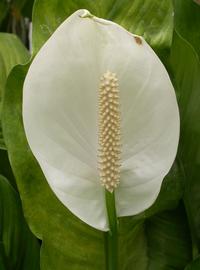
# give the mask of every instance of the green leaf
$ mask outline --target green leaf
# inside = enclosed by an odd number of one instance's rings
[[[38,240],[35,238],[29,230],[27,225],[24,219],[20,200],[16,192],[4,177],[0,175],[0,234],[0,269],[20,270],[24,270],[28,269],[33,270],[39,270],[39,260],[40,248]]]
[[[17,189],[15,179],[9,162],[8,155],[7,151],[3,150],[0,149],[0,175],[2,175],[7,178],[9,182],[13,187],[16,191]]]
[[[177,33],[175,33],[171,54],[171,63],[173,72],[174,80],[176,87],[180,110],[181,120],[181,134],[179,152],[179,157],[181,160],[185,176],[184,179],[185,190],[184,195],[184,199],[191,228],[191,232],[193,235],[193,240],[195,245],[200,249],[200,231],[199,226],[200,218],[200,202],[199,183],[200,161],[200,124],[199,120],[200,112],[200,97],[199,93],[200,85],[200,65],[198,56],[191,45]]]
[[[2,128],[0,123],[0,150],[6,150],[6,148],[3,137],[3,133]]]
[[[125,256],[121,256],[119,269],[150,270],[182,270],[192,258],[190,233],[187,222],[187,218],[185,214],[183,206],[180,204],[177,208],[172,211],[164,211],[145,221],[146,223],[137,225],[134,230],[134,235],[132,230],[124,230],[122,239],[126,244],[122,245],[121,253]],[[132,251],[131,256],[127,256],[127,252],[130,248]]]
[[[1,0],[0,3],[0,26],[2,22],[3,21],[7,14],[9,9],[9,5],[7,1],[5,0]]]
[[[193,256],[196,257],[200,251],[200,230],[199,226],[200,220],[200,203],[199,186],[200,164],[200,125],[199,121],[200,113],[200,97],[199,93],[200,87],[200,50],[199,46],[200,38],[199,30],[200,24],[200,8],[197,4],[190,0],[181,1],[179,0],[175,0],[175,29],[174,40],[172,45],[171,60],[173,75],[178,97],[181,117],[181,137],[179,151],[179,157],[182,163],[185,176],[184,179],[185,190],[184,195],[184,200],[191,229],[191,232],[193,240]]]
[[[35,0],[26,0],[22,9],[22,13],[24,17],[26,17],[30,18],[31,21],[32,19],[32,12],[34,1]]]
[[[163,270],[178,269],[182,270],[189,261],[190,261],[192,256],[190,234],[184,209],[181,204],[178,208],[173,211],[167,211],[155,216],[150,219],[146,221],[147,248],[148,259],[149,258],[148,266],[148,270],[162,269]]]
[[[132,1],[130,0],[101,0],[99,1],[83,0],[76,1],[72,0],[67,1],[51,0],[50,1],[36,0],[33,12],[33,50],[35,54],[39,49],[61,23],[70,15],[78,9],[87,9],[96,16],[97,16],[117,22],[131,32],[139,35],[143,35],[146,40],[157,50],[166,49],[171,45],[173,26],[173,8],[171,0],[143,0],[145,1],[137,0]]]
[[[19,39],[13,34],[4,33],[0,33],[0,63],[1,67],[0,80],[0,96],[2,99],[3,88],[4,90],[6,80],[9,73],[14,66],[18,64],[22,64],[29,60],[29,53]]]
[[[187,267],[183,269],[185,270],[199,270],[200,268],[200,256],[186,266]]]
[[[11,70],[15,65],[25,63],[29,58],[29,54],[28,52],[21,42],[15,35],[11,34],[4,33],[0,33],[0,123],[1,121],[1,109],[2,97],[4,90],[7,78]],[[3,140],[3,136],[1,126],[1,122],[0,124],[0,149],[5,149],[5,145]]]
[[[175,27],[177,32],[192,45],[198,55],[199,59],[200,57],[200,45],[199,47],[200,39],[200,30],[199,32],[200,26],[200,6],[195,3],[194,1],[190,0],[183,0],[185,1],[179,0],[174,0],[175,12]]]

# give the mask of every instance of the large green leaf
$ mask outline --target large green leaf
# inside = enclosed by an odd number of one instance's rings
[[[179,0],[174,0],[175,12],[175,27],[177,32],[192,45],[199,57],[200,59],[200,45],[199,47],[200,41],[200,30],[199,32],[200,26],[200,6],[195,3],[194,1],[190,0],[183,0],[185,1]]]
[[[172,67],[174,82],[176,87],[180,110],[181,118],[181,137],[179,151],[179,155],[185,175],[184,180],[185,189],[184,200],[189,220],[193,242],[193,256],[196,257],[200,251],[200,231],[199,227],[200,221],[200,197],[199,192],[200,188],[199,184],[200,168],[200,124],[199,120],[200,114],[200,57],[200,46],[199,48],[200,38],[199,30],[200,24],[200,8],[197,4],[190,0],[181,1],[179,0],[175,0],[175,31],[170,58]]]
[[[200,268],[200,257],[197,258],[186,266],[184,269],[185,270],[199,270]]]
[[[15,65],[25,63],[29,58],[29,54],[28,52],[21,42],[15,35],[11,34],[4,33],[0,33],[0,149],[5,149],[5,145],[3,140],[3,136],[1,128],[1,110],[2,96],[4,89],[6,83],[7,77],[11,70]]]
[[[171,54],[171,62],[173,71],[174,81],[176,86],[179,103],[181,119],[181,135],[179,151],[179,157],[181,160],[185,175],[184,179],[185,185],[185,194],[184,198],[191,227],[191,232],[193,235],[193,240],[195,245],[200,249],[200,231],[199,227],[200,219],[200,188],[199,184],[200,166],[200,124],[199,120],[200,112],[200,65],[198,55],[190,44],[177,33],[175,33]]]
[[[148,42],[156,49],[167,49],[171,44],[173,25],[173,8],[171,0],[143,0],[145,1],[137,0],[102,0],[98,1],[86,0],[70,0],[66,1],[52,0],[36,0],[33,15],[33,51],[36,53],[42,45],[65,19],[75,11],[83,8],[87,9],[92,13],[97,16],[112,20],[120,24],[130,31],[139,35],[143,35]]]
[[[184,209],[181,204],[178,208],[173,211],[167,211],[153,217],[146,221],[147,248],[148,260],[148,270],[154,270],[161,269],[163,270],[178,269],[182,270],[185,266],[191,259],[192,255],[190,235],[186,217],[185,214]]]
[[[131,257],[126,255],[122,256],[120,259],[120,265],[119,269],[144,270],[182,270],[188,263],[191,259],[192,255],[190,235],[186,217],[183,206],[179,205],[174,211],[165,211],[150,218],[141,226],[136,226],[135,229],[134,234],[127,230],[124,233],[122,240],[126,242],[122,247],[122,251],[125,255],[129,249],[132,249]]]
[[[181,117],[181,138],[179,150],[179,156],[181,160],[185,175],[185,194],[184,199],[190,224],[193,241],[193,252],[194,258],[200,251],[200,231],[199,227],[200,219],[199,217],[200,213],[199,179],[200,171],[200,159],[199,155],[200,149],[200,123],[199,125],[200,110],[199,106],[200,102],[200,51],[199,47],[200,37],[199,33],[200,19],[200,7],[192,1],[188,0],[183,1],[175,0],[175,30],[174,39],[171,52],[171,61],[174,79],[179,100],[179,104]]]
[[[3,21],[7,14],[9,9],[9,5],[7,1],[5,0],[1,0],[0,3],[0,26],[2,22]]]
[[[4,177],[0,175],[0,269],[13,270],[39,270],[39,260],[40,248],[38,240],[35,238],[29,230],[24,219],[20,200],[18,195],[8,182]]]
[[[2,95],[6,80],[9,73],[14,66],[18,64],[22,64],[29,60],[29,53],[19,39],[13,34],[4,33],[0,33],[0,65],[1,69],[0,78],[0,98],[2,98]]]
[[[199,121],[200,113],[200,46],[199,48],[200,38],[199,30],[200,24],[200,6],[193,1],[187,0],[183,1],[175,0],[175,27],[176,31],[172,48],[171,59],[172,69],[173,67],[174,80],[179,98],[181,117],[181,124],[182,128],[181,133],[181,141],[179,155],[182,162],[185,173],[185,194],[184,199],[191,228],[191,233],[193,237],[193,251],[194,259],[200,251],[200,230],[199,226],[200,222],[200,199],[199,192],[200,188],[199,184],[200,170],[200,125]]]
[[[15,179],[9,162],[8,155],[7,151],[3,150],[0,150],[0,175],[2,175],[7,178],[9,182],[13,187],[16,191],[17,189]]]

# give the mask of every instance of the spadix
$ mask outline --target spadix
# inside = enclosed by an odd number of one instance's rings
[[[115,192],[117,216],[123,216],[134,215],[148,208],[155,200],[159,192],[163,178],[168,172],[174,160],[177,149],[179,133],[179,116],[175,93],[167,73],[164,67],[154,52],[142,38],[131,34],[115,23],[92,16],[85,10],[78,10],[64,22],[60,26],[41,49],[33,61],[28,72],[24,85],[23,98],[23,118],[26,135],[31,149],[39,163],[50,186],[61,202],[72,212],[85,222],[94,227],[104,231],[109,229],[105,199],[105,188],[110,192]]]
[[[100,179],[102,184],[108,191],[113,192],[115,188],[119,185],[120,179],[120,172],[119,168],[120,166],[119,162],[120,158],[120,121],[119,98],[119,93],[116,75],[108,71],[103,76],[101,79],[101,83],[99,97],[99,145],[99,163]]]

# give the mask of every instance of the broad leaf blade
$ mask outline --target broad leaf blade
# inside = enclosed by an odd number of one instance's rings
[[[8,156],[8,152],[4,150],[0,150],[0,175],[2,175],[7,178],[9,182],[16,191],[17,189],[15,179],[12,171],[11,166],[9,162]]]
[[[183,0],[185,1],[179,0],[174,0],[175,18],[175,27],[177,32],[192,45],[198,55],[199,59],[200,57],[200,45],[199,47],[200,41],[200,30],[199,32],[200,26],[200,6],[197,5],[194,1],[190,0]]]
[[[0,76],[0,80],[1,90],[3,86],[4,88],[6,78],[13,67],[18,64],[22,64],[29,60],[29,54],[27,50],[18,38],[13,34],[4,33],[0,33],[0,49],[1,61],[3,61],[4,69],[4,74]]]
[[[131,228],[130,225],[130,219],[122,225],[127,229],[121,231],[121,242],[121,254],[119,268],[124,270],[128,269],[141,270],[182,270],[188,263],[192,257],[190,233],[185,212],[183,206],[180,204],[176,209],[169,211],[164,211],[146,220],[143,225],[141,223]],[[132,252],[127,254],[127,250],[132,250]]]
[[[189,228],[187,223],[187,219],[185,214],[183,206],[180,205],[178,208],[173,211],[167,211],[153,217],[146,221],[147,248],[147,252],[149,260],[148,265],[148,270],[163,269],[161,270],[179,269],[183,269],[187,263],[191,260],[192,256],[191,243]]]
[[[5,149],[5,147],[1,126],[1,114],[2,98],[7,78],[11,70],[15,65],[25,63],[29,58],[29,54],[28,52],[21,42],[15,35],[11,34],[4,33],[0,33],[0,149]]]
[[[199,186],[200,164],[200,123],[199,125],[200,109],[199,105],[200,103],[200,54],[199,44],[200,40],[199,30],[200,22],[200,8],[194,1],[188,0],[182,1],[176,0],[174,1],[175,11],[175,31],[170,58],[173,72],[173,77],[178,97],[181,116],[181,137],[179,151],[179,157],[181,161],[185,176],[183,179],[185,187],[184,200],[191,229],[191,233],[193,240],[193,256],[196,257],[200,250],[200,231],[199,227],[200,205]]]
[[[8,2],[5,0],[1,0],[0,3],[0,26],[2,22],[7,15],[8,14],[9,6]]]
[[[186,266],[184,269],[185,270],[199,270],[200,268],[200,257],[197,258]]]
[[[200,97],[199,93],[200,89],[200,64],[196,53],[189,43],[176,33],[175,32],[171,55],[171,62],[173,70],[174,80],[177,90],[181,116],[181,137],[179,151],[179,156],[183,165],[185,175],[184,179],[185,181],[185,202],[191,225],[192,232],[194,235],[194,240],[200,249],[200,233],[199,226],[200,206],[199,185],[200,161],[199,157],[200,145],[200,124],[199,120],[200,110],[199,103],[200,105]]]
[[[155,0],[144,0],[146,1],[136,0],[132,1],[128,0],[123,1],[119,0],[108,0],[92,1],[88,0],[74,1],[75,0],[64,1],[54,0],[48,1],[36,0],[33,13],[33,50],[35,54],[39,49],[61,23],[70,15],[78,9],[87,9],[94,15],[117,22],[131,32],[139,35],[143,35],[148,42],[157,50],[169,48],[171,44],[173,28],[173,6],[171,0],[163,0],[159,1]]]
[[[4,177],[0,175],[0,225],[1,223],[0,232],[0,263],[1,269],[20,270],[24,270],[28,269],[33,270],[39,270],[39,258],[40,248],[39,243],[29,230],[25,222],[22,211],[21,204],[20,200],[16,192],[7,181]]]

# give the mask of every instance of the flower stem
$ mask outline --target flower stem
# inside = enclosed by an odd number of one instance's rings
[[[107,211],[109,224],[110,229],[109,231],[105,233],[105,249],[106,255],[105,253],[106,259],[106,269],[109,270],[117,270],[118,268],[118,228],[116,211],[115,204],[115,196],[114,192],[110,192],[106,190],[105,191],[105,195]]]

